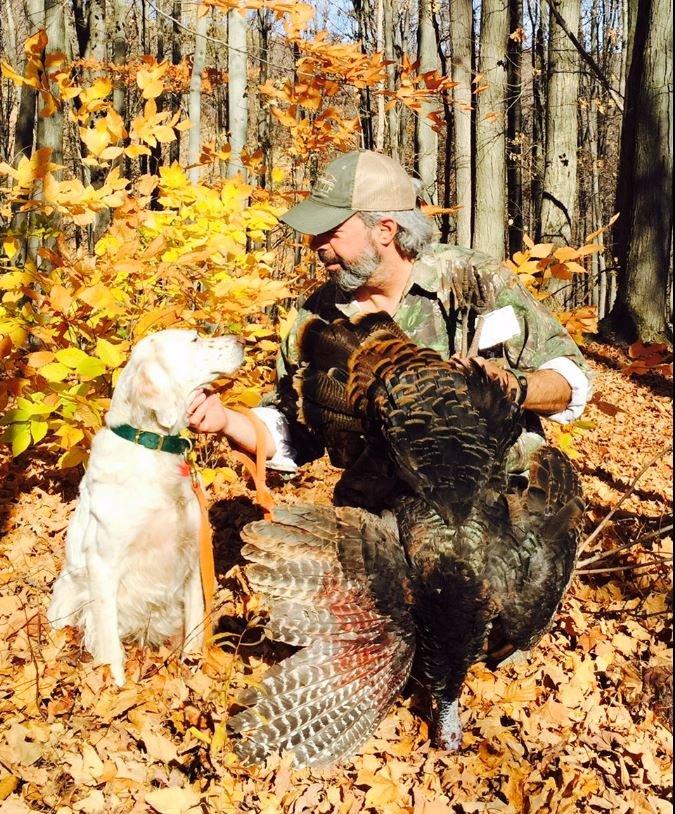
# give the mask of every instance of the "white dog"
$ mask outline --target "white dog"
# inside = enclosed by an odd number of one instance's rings
[[[88,468],[80,486],[80,498],[67,530],[65,566],[55,583],[47,617],[53,626],[76,625],[84,631],[84,645],[98,663],[109,664],[116,684],[124,685],[124,653],[121,641],[129,638],[156,645],[179,633],[183,638],[183,654],[195,653],[201,650],[204,607],[199,566],[200,510],[182,452],[187,442],[176,435],[187,426],[186,409],[197,390],[220,376],[233,373],[243,361],[243,345],[236,337],[201,338],[193,330],[164,330],[144,338],[134,348],[117,384],[105,424],[93,440]]]

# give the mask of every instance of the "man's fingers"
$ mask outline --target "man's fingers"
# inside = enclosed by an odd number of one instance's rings
[[[204,391],[200,390],[195,395],[193,399],[188,407],[187,412],[188,416],[192,416],[195,411],[200,405],[204,403],[207,397]]]

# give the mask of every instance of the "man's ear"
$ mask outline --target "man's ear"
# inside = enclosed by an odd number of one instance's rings
[[[174,395],[168,374],[157,361],[149,360],[140,364],[133,378],[130,390],[132,402],[137,406],[155,412],[158,423],[163,427],[169,429],[174,426],[179,417],[179,410],[174,402]]]
[[[374,230],[375,233],[373,238],[375,242],[382,246],[387,246],[392,243],[399,227],[396,221],[391,218],[384,218],[375,225]]]

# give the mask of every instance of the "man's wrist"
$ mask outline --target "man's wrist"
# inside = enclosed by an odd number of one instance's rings
[[[523,406],[527,398],[528,388],[528,380],[526,374],[520,371],[512,369],[507,370],[509,377],[510,385],[509,392],[512,399],[518,406]]]

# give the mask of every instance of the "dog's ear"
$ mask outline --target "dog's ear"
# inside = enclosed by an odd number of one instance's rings
[[[131,393],[134,403],[144,408],[155,412],[158,423],[163,427],[169,429],[173,427],[179,418],[179,410],[176,406],[172,383],[166,370],[155,360],[147,360],[138,366],[132,381]]]

